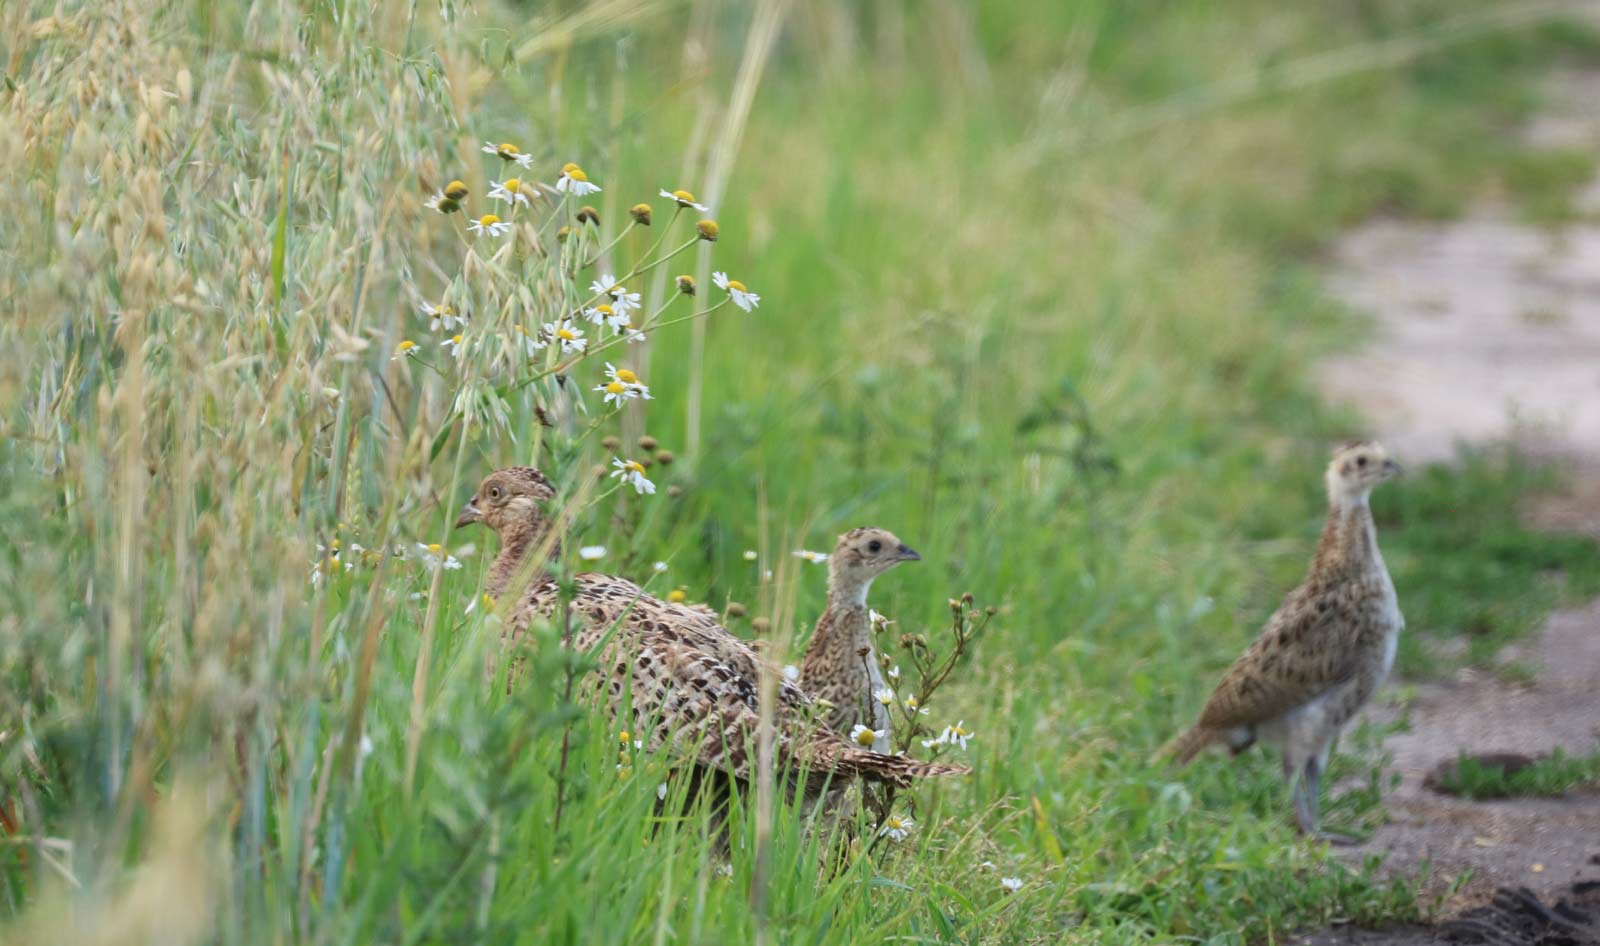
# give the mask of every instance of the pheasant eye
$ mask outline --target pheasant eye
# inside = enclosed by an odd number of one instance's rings
[[[499,500],[501,494],[501,488],[497,486],[492,486],[488,491],[491,499]]]
[[[882,548],[882,543],[878,540],[873,540],[869,543],[868,548],[869,552],[874,553],[880,552]]]

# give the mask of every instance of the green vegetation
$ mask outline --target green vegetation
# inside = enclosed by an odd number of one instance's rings
[[[1447,214],[1519,173],[1508,135],[1552,61],[1595,54],[1589,34],[1558,22],[1510,22],[1487,0],[1328,4],[794,4],[740,135],[724,136],[747,33],[773,6],[601,3],[440,15],[430,4],[129,3],[0,6],[0,164],[6,167],[0,322],[0,739],[0,915],[15,942],[426,943],[1258,941],[1331,919],[1405,918],[1418,909],[1410,888],[1343,867],[1293,837],[1273,759],[1203,762],[1180,776],[1146,764],[1302,571],[1318,532],[1327,444],[1357,430],[1317,404],[1306,367],[1359,328],[1320,292],[1310,254],[1341,228],[1377,211]],[[730,877],[722,874],[699,821],[654,817],[667,759],[621,747],[612,723],[562,698],[573,663],[546,631],[513,693],[483,683],[499,634],[477,601],[488,537],[445,532],[456,506],[487,469],[533,458],[576,495],[610,434],[631,447],[646,431],[676,455],[653,498],[610,496],[580,514],[577,539],[609,548],[603,567],[716,606],[744,602],[787,653],[823,602],[823,571],[789,555],[865,522],[890,527],[925,555],[875,587],[873,603],[910,632],[942,627],[962,591],[1001,609],[931,708],[938,723],[966,721],[974,776],[916,791],[912,837],[852,852],[837,869],[795,810],[738,806]],[[570,291],[541,255],[464,268],[458,221],[422,208],[429,193],[461,177],[477,213],[502,168],[483,140],[523,142],[546,184],[571,160],[604,186],[590,248],[602,247],[661,186],[717,191],[715,261],[764,300],[663,331],[636,364],[655,400],[600,422],[539,436],[544,383],[490,389],[460,411],[460,379],[415,303],[457,288],[479,303],[470,329],[513,345],[511,312],[546,312]],[[1413,629],[1507,639],[1559,598],[1545,573],[1563,569],[1592,589],[1594,546],[1521,532],[1510,510],[1535,480],[1520,466],[1475,463],[1395,490],[1378,509]],[[1326,804],[1331,828],[1371,823],[1379,793],[1372,743],[1334,768],[1369,783]],[[465,567],[447,572],[374,552],[447,541]],[[696,247],[682,258],[708,305],[722,300]],[[419,339],[439,373],[392,358],[402,338]],[[718,139],[739,147],[725,183],[706,169]],[[660,300],[677,270],[665,267],[630,286]],[[655,230],[625,236],[618,256],[644,260]],[[601,376],[592,360],[570,372],[584,390]]]
[[[1569,759],[1559,747],[1549,756],[1507,765],[1462,754],[1438,780],[1438,790],[1476,800],[1498,799],[1527,796],[1543,797],[1563,795],[1576,789],[1600,787],[1600,752]]]

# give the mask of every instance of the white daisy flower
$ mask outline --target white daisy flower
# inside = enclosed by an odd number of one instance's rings
[[[713,272],[713,283],[728,292],[735,305],[746,312],[752,312],[760,304],[760,295],[749,292],[741,281],[729,279],[725,272]]]
[[[604,557],[606,553],[606,547],[602,545],[590,545],[581,547],[578,552],[580,559],[592,561],[600,559]]]
[[[872,609],[869,609],[869,621],[870,625],[875,632],[881,632],[887,629],[891,625],[895,623],[884,615]]]
[[[929,710],[920,706],[920,702],[915,694],[909,694],[905,699],[903,703],[905,709],[908,714],[925,715],[929,715]]]
[[[448,304],[441,304],[436,306],[430,302],[423,301],[420,306],[422,313],[431,319],[430,330],[436,332],[442,329],[446,331],[452,331],[457,327],[466,323],[465,315],[456,311],[454,307]]]
[[[519,178],[513,177],[494,184],[488,195],[490,199],[503,200],[514,205],[519,203],[525,206],[531,205],[528,194],[529,187]]]
[[[1019,877],[1007,877],[1001,879],[1000,884],[1007,892],[1013,893],[1019,891],[1023,885],[1023,880]]]
[[[609,476],[620,478],[624,484],[633,486],[638,494],[654,494],[656,489],[655,484],[646,477],[644,466],[636,461],[632,460],[624,460],[619,458],[612,461],[615,468]]]
[[[870,748],[879,741],[886,738],[886,730],[874,730],[862,724],[855,724],[850,733],[850,740],[860,746]]]
[[[606,366],[607,383],[597,387],[593,390],[605,392],[604,401],[609,402],[614,401],[620,405],[622,401],[634,398],[652,399],[648,386],[643,383],[634,372],[626,368],[618,369],[607,361]]]
[[[414,357],[420,353],[417,343],[409,339],[402,339],[398,344],[394,355],[391,360],[399,360],[411,357]]]
[[[898,681],[901,675],[901,671],[897,664],[895,665],[886,672],[886,675],[890,681]]]
[[[873,693],[874,699],[884,706],[889,706],[893,704],[895,699],[895,693],[891,688],[887,687],[877,689]]]
[[[582,310],[582,315],[585,320],[595,325],[608,324],[611,319],[615,317],[615,311],[613,307],[605,302],[592,307]]]
[[[449,554],[438,543],[430,544],[416,543],[416,549],[422,562],[426,568],[431,569],[440,565],[446,570],[457,570],[462,567],[460,562],[454,556]]]
[[[890,815],[879,829],[878,837],[886,837],[895,842],[901,842],[907,839],[915,826],[914,819],[909,816]]]
[[[441,346],[444,348],[458,360],[462,359],[464,353],[463,334],[457,334],[443,341]]]
[[[946,727],[936,739],[923,741],[923,745],[930,748],[936,745],[956,745],[961,749],[965,750],[969,740],[975,738],[975,734],[971,731],[964,729],[963,720],[954,725]]]
[[[590,284],[590,292],[597,296],[604,296],[610,299],[616,313],[621,314],[641,307],[641,293],[628,291],[625,286],[619,284],[610,273],[602,275]]]
[[[531,166],[532,156],[521,151],[516,145],[509,143],[502,143],[497,145],[491,142],[485,141],[481,150],[485,153],[497,156],[504,161],[516,163],[520,166],[525,168]]]
[[[542,334],[529,333],[525,327],[520,324],[515,324],[514,329],[520,340],[527,357],[533,357],[535,353],[547,347],[548,341]]]
[[[579,166],[573,163],[569,163],[564,166],[555,186],[558,192],[570,193],[575,196],[584,196],[602,191],[600,187],[590,182],[585,173]]]
[[[559,341],[563,353],[582,352],[586,350],[587,342],[582,331],[574,327],[569,323],[564,322],[559,325],[552,323],[545,323],[544,328],[547,341]]]
[[[673,191],[660,190],[660,196],[674,201],[679,207],[692,208],[702,213],[709,213],[710,209],[705,205],[696,202],[694,195],[689,191],[681,189]]]
[[[511,230],[511,224],[502,220],[497,215],[490,213],[468,222],[468,230],[482,237],[491,237],[496,238],[502,236]]]
[[[815,564],[825,563],[828,559],[828,553],[819,552],[801,549],[793,551],[793,555],[806,561]]]

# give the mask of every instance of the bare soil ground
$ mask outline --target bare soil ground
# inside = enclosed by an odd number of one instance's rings
[[[1542,500],[1527,512],[1531,521],[1552,529],[1589,531],[1600,538],[1600,226],[1590,222],[1549,230],[1526,226],[1507,208],[1488,207],[1450,223],[1379,221],[1351,233],[1337,248],[1330,283],[1339,295],[1377,320],[1373,344],[1325,365],[1320,376],[1328,396],[1355,404],[1395,454],[1411,463],[1450,459],[1457,444],[1513,441],[1535,452],[1569,461],[1578,472],[1570,494]],[[1401,784],[1385,798],[1392,819],[1351,857],[1385,852],[1387,868],[1409,874],[1430,867],[1429,893],[1444,895],[1461,874],[1469,879],[1443,906],[1444,917],[1483,905],[1500,887],[1528,887],[1548,904],[1572,894],[1574,882],[1600,881],[1600,793],[1476,802],[1442,795],[1422,784],[1428,772],[1462,752],[1588,753],[1600,746],[1600,601],[1552,616],[1536,639],[1522,643],[1517,657],[1539,667],[1533,683],[1519,687],[1485,674],[1463,673],[1446,683],[1398,684],[1368,715],[1377,722],[1405,714],[1409,728],[1385,741]],[[1529,130],[1535,146],[1600,146],[1600,75],[1561,76],[1552,88],[1552,110]],[[1301,938],[1306,944],[1421,944],[1441,941],[1441,930],[1416,928],[1392,931],[1326,930]],[[1599,180],[1579,200],[1584,214],[1600,220]]]

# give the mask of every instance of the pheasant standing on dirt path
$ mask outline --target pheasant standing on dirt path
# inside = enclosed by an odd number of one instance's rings
[[[630,730],[651,749],[669,744],[705,769],[747,783],[754,771],[753,755],[759,720],[760,657],[748,644],[726,631],[704,612],[657,599],[627,580],[595,572],[575,576],[576,589],[569,606],[572,647],[596,654],[599,679],[585,685],[589,695],[616,719],[631,699]],[[532,572],[506,622],[511,640],[519,639],[537,618],[557,622],[563,596],[556,580],[532,556],[548,543],[548,560],[560,555],[549,533],[555,524],[542,507],[556,495],[548,479],[536,469],[518,466],[489,474],[458,516],[456,527],[482,522],[501,536],[502,548],[490,570],[487,592],[499,598],[526,572]],[[916,778],[963,774],[970,770],[958,765],[927,763],[870,751],[815,723],[815,708],[803,691],[779,675],[774,721],[774,740],[777,769],[795,779],[803,770],[805,782],[795,785],[809,798],[819,797],[825,785],[857,778],[907,787]]]
[[[872,644],[872,613],[866,602],[868,590],[875,578],[901,562],[921,560],[919,555],[886,530],[864,526],[842,534],[829,558],[828,602],[803,657],[799,680],[801,689],[811,698],[827,700],[831,704],[824,721],[839,733],[851,733],[857,724],[885,735],[872,743],[876,751],[888,752],[888,708],[875,696],[886,689]]]
[[[1285,776],[1292,784],[1297,823],[1303,834],[1316,835],[1320,780],[1338,733],[1382,683],[1391,669],[1403,620],[1394,587],[1379,550],[1368,500],[1372,488],[1400,473],[1400,468],[1376,442],[1343,445],[1334,455],[1326,474],[1330,509],[1313,562],[1304,581],[1290,593],[1269,620],[1264,631],[1227,672],[1207,702],[1196,724],[1161,750],[1181,766],[1211,744],[1224,743],[1237,755],[1259,738],[1281,749]],[[1350,840],[1336,835],[1317,835],[1325,840],[1344,842]]]

